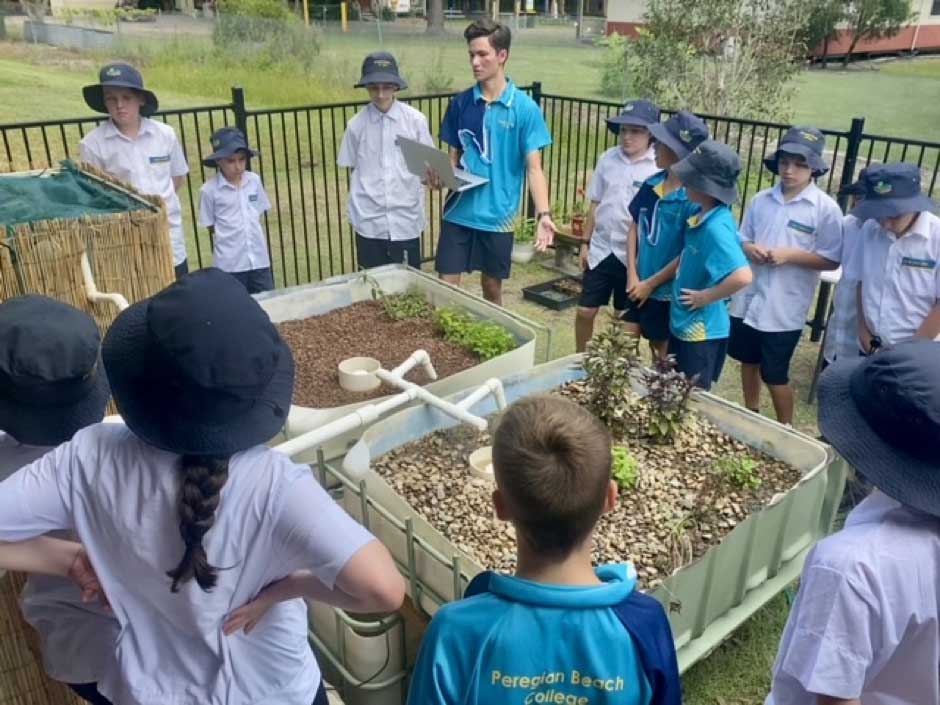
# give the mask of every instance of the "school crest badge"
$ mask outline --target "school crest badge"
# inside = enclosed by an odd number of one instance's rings
[[[883,196],[892,192],[893,188],[890,183],[883,181],[878,181],[873,188],[873,191],[878,194]]]
[[[689,130],[685,129],[679,130],[679,136],[682,141],[686,143],[690,143],[692,139],[692,136]]]
[[[112,77],[118,77],[122,75],[122,71],[117,67],[111,67],[105,72],[107,76]]]

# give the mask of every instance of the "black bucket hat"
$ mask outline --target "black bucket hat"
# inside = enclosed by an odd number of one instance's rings
[[[394,56],[388,52],[371,52],[363,61],[360,81],[354,85],[357,89],[375,84],[388,84],[395,85],[401,90],[407,89],[407,84],[400,75],[398,65]]]
[[[781,138],[773,155],[764,159],[765,166],[771,173],[778,175],[778,160],[782,153],[800,156],[804,158],[812,171],[813,177],[821,176],[828,172],[829,168],[823,157],[825,142],[825,134],[813,127],[791,127]]]
[[[690,152],[703,142],[709,138],[709,130],[707,125],[702,119],[687,111],[682,110],[678,112],[664,122],[651,125],[649,129],[656,140],[666,146],[681,160],[688,156]]]
[[[82,91],[86,104],[94,111],[107,114],[108,111],[104,101],[104,87],[111,87],[130,88],[142,94],[145,98],[145,102],[140,111],[142,115],[149,116],[157,112],[159,105],[156,95],[152,92],[144,88],[142,76],[138,70],[126,63],[114,63],[104,66],[99,73],[99,83],[85,86]]]
[[[935,516],[940,516],[940,413],[940,343],[922,339],[897,344],[866,358],[839,359],[822,374],[819,395],[819,428],[831,445],[854,467],[883,492],[902,503]]]
[[[649,128],[653,124],[658,123],[660,119],[660,109],[652,102],[645,100],[634,100],[626,103],[619,115],[606,119],[608,130],[619,136],[621,125],[629,125]]]
[[[212,153],[202,160],[203,165],[210,167],[218,167],[217,160],[234,156],[238,151],[244,151],[252,158],[258,155],[257,151],[249,147],[246,137],[238,127],[224,127],[215,131],[211,137]]]
[[[935,212],[936,206],[921,190],[921,172],[917,166],[905,163],[870,165],[860,176],[860,183],[864,188],[862,202],[852,209],[851,214],[863,221],[870,219],[891,218],[910,213],[925,211]]]
[[[235,278],[213,267],[191,273],[149,299],[134,304],[119,315],[105,337],[102,354],[118,410],[127,426],[146,443],[175,453],[225,456],[271,440],[283,427],[290,407],[294,378],[294,363],[290,348],[283,341],[266,313]]]
[[[867,168],[863,168],[859,173],[858,180],[841,187],[838,192],[839,197],[845,196],[864,197],[865,193],[865,185],[864,181],[867,173]]]
[[[670,168],[677,178],[688,188],[703,192],[728,205],[738,201],[737,180],[741,170],[740,158],[734,150],[725,144],[712,140],[706,140],[697,146],[686,158]]]
[[[0,304],[0,428],[21,443],[40,446],[56,446],[69,440],[79,430],[103,419],[110,393],[100,357],[100,335],[94,320],[87,314],[67,304],[40,295],[28,295],[10,299]]]

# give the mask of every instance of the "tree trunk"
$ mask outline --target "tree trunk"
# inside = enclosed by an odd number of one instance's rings
[[[427,13],[427,33],[431,34],[440,35],[444,34],[444,11],[443,4],[444,0],[428,0]]]
[[[851,60],[852,55],[860,39],[857,33],[853,31],[853,36],[845,56],[843,60],[843,69],[847,69],[848,66]]]
[[[824,71],[827,67],[827,63],[828,51],[829,39],[827,36],[823,41],[822,53],[821,62],[821,67]]]

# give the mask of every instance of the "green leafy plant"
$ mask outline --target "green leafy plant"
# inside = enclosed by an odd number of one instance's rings
[[[746,455],[736,454],[717,459],[713,464],[713,471],[732,484],[743,489],[758,489],[762,484],[762,480],[759,474],[760,462]]]
[[[633,489],[637,486],[639,479],[639,463],[630,453],[628,448],[623,446],[616,446],[612,448],[612,477],[620,488],[624,490],[629,489]]]
[[[444,47],[438,47],[434,52],[432,60],[425,75],[425,88],[428,93],[446,93],[452,91],[454,81],[453,77],[445,65],[444,60]]]
[[[631,390],[631,379],[640,366],[639,350],[639,339],[629,334],[619,322],[613,321],[608,326],[594,335],[588,344],[583,362],[587,377],[585,384],[588,393],[587,408],[611,428],[623,426],[631,415],[633,396]]]
[[[468,314],[455,308],[441,308],[434,312],[435,326],[445,339],[473,352],[482,360],[489,360],[510,351],[516,347],[516,342],[511,333],[501,326],[495,323],[477,320]]]
[[[220,50],[240,53],[253,52],[255,65],[270,67],[286,63],[298,64],[306,68],[311,68],[319,53],[319,36],[316,30],[304,26],[302,21],[282,0],[217,0],[217,16],[213,31],[213,41]]]
[[[626,50],[627,38],[615,32],[610,35],[595,42],[598,46],[602,46],[606,48],[602,61],[600,88],[603,95],[620,100],[626,97],[628,83],[627,76],[627,63]]]
[[[517,220],[514,232],[514,242],[518,244],[533,243],[536,237],[537,225],[535,219],[529,218]]]
[[[393,320],[398,321],[421,318],[428,318],[431,314],[433,309],[421,292],[414,289],[400,294],[387,294],[381,287],[377,280],[364,271],[360,278],[361,282],[369,287],[372,300],[380,303],[388,317]]]
[[[648,435],[655,441],[661,443],[673,442],[678,432],[683,426],[690,412],[689,405],[690,396],[695,384],[695,379],[690,379],[675,368],[675,360],[672,355],[654,362],[653,366],[642,371],[641,376],[648,393],[642,398],[649,416]]]
[[[380,12],[381,20],[384,22],[393,22],[397,19],[397,15],[395,11],[391,8],[387,6],[383,6]]]

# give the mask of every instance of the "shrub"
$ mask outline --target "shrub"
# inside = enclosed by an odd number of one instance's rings
[[[605,329],[596,333],[588,344],[583,363],[588,376],[585,385],[588,392],[587,408],[612,429],[622,427],[631,415],[632,403],[631,378],[640,365],[638,338],[629,334],[619,322],[613,321]]]
[[[615,32],[606,38],[598,40],[596,44],[607,47],[602,62],[600,89],[603,95],[620,100],[626,97],[628,83],[627,78],[627,62],[626,45],[628,40],[624,37]]]
[[[674,357],[670,355],[663,359],[655,361],[652,367],[642,371],[642,379],[648,393],[642,398],[649,415],[648,433],[651,438],[660,443],[671,443],[686,421],[690,411],[689,402],[695,382],[676,369]]]
[[[446,93],[452,91],[454,81],[453,77],[447,70],[444,64],[444,51],[443,47],[439,47],[435,50],[433,58],[428,70],[425,75],[425,90],[429,93]]]
[[[242,53],[254,51],[254,63],[263,66],[270,66],[281,63],[300,63],[309,69],[319,52],[319,39],[315,30],[305,27],[300,19],[280,0],[217,0],[218,15],[213,32],[213,41],[220,48],[226,51]]]

